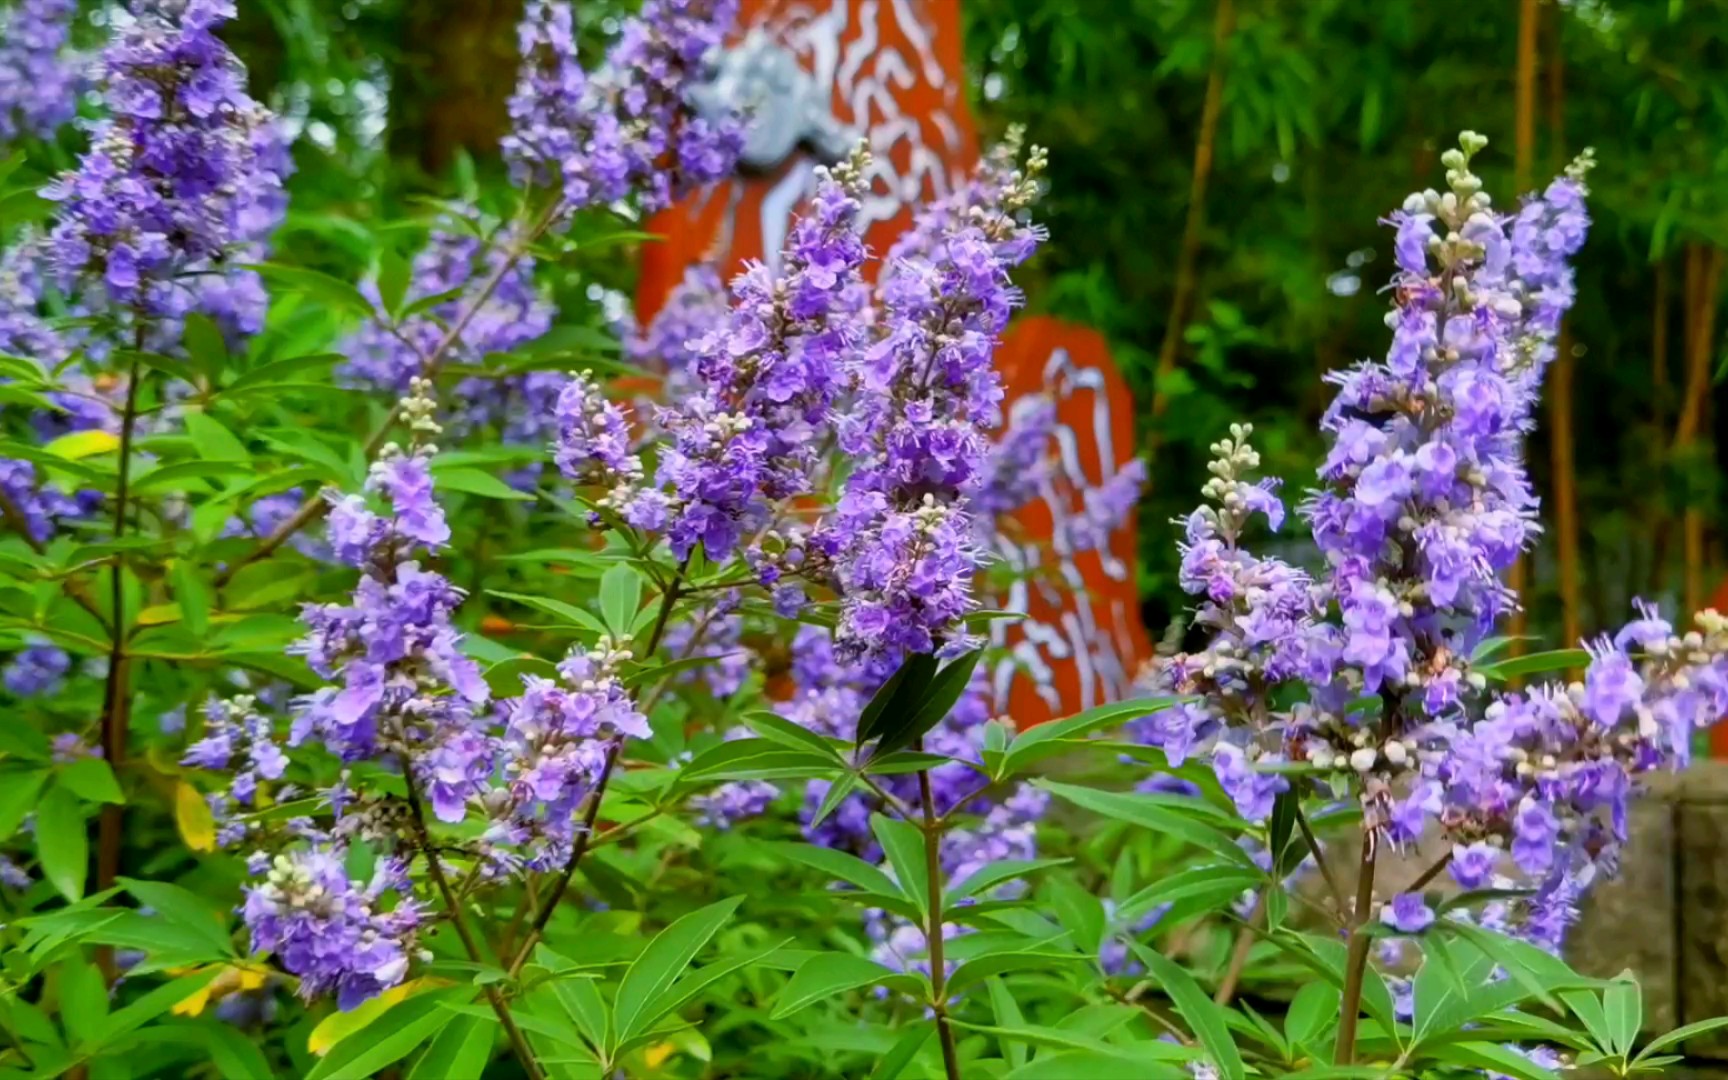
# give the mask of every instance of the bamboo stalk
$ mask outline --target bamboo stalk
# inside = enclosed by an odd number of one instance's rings
[[[1175,285],[1156,370],[1150,424],[1144,447],[1149,470],[1161,439],[1161,421],[1169,407],[1168,382],[1176,368],[1197,289],[1197,265],[1205,221],[1205,208],[1221,106],[1228,48],[1235,24],[1234,0],[1216,0],[1213,33],[1213,50],[1195,151],[1188,206],[1181,245],[1178,253]]]
[[[1687,320],[1687,381],[1673,444],[1676,458],[1683,461],[1702,429],[1710,398],[1717,309],[1724,257],[1723,249],[1712,247],[1707,250],[1695,247],[1689,271],[1692,286],[1689,290]],[[1705,580],[1705,520],[1702,508],[1694,505],[1690,491],[1683,518],[1684,600],[1688,613],[1702,609],[1707,592]]]
[[[1562,321],[1550,381],[1549,414],[1551,471],[1553,479],[1554,520],[1564,643],[1569,647],[1581,640],[1580,565],[1580,530],[1577,503],[1577,481],[1574,436],[1574,382],[1576,362],[1569,325]],[[1547,105],[1552,155],[1557,163],[1563,158],[1565,144],[1562,21],[1552,19],[1547,70]]]
[[[1515,192],[1520,197],[1530,190],[1534,155],[1536,44],[1538,9],[1537,0],[1520,0],[1518,37],[1515,64],[1514,169]],[[1521,599],[1511,614],[1509,632],[1512,636],[1509,653],[1515,657],[1525,652],[1523,640],[1528,634],[1528,612]],[[1508,573],[1508,586],[1516,596],[1523,598],[1530,576],[1528,554],[1519,557]]]

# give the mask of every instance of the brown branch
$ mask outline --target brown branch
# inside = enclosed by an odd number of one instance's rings
[[[1213,31],[1213,49],[1196,144],[1184,231],[1177,259],[1175,284],[1156,369],[1149,430],[1146,437],[1145,454],[1149,469],[1160,442],[1162,420],[1169,407],[1169,382],[1176,368],[1197,289],[1197,265],[1205,224],[1205,206],[1220,115],[1229,44],[1234,31],[1235,16],[1233,0],[1216,0]]]
[[[124,590],[125,560],[117,553],[110,568],[112,629],[101,726],[101,739],[104,757],[117,774],[126,756],[130,697],[128,659],[124,651],[127,637]],[[135,357],[130,365],[125,403],[122,416],[112,532],[114,541],[119,542],[125,535],[130,479],[130,464],[141,375],[140,363]],[[123,837],[123,806],[109,803],[103,807],[98,829],[97,891],[110,888],[118,875]],[[137,330],[137,352],[142,352],[144,326],[141,321]]]
[[[1695,246],[1689,268],[1687,356],[1687,384],[1672,446],[1676,458],[1687,467],[1686,454],[1700,435],[1710,398],[1717,309],[1724,257],[1723,249],[1712,247],[1706,251]],[[1705,598],[1704,569],[1704,517],[1689,493],[1683,520],[1685,567],[1685,602],[1687,611],[1700,610]]]
[[[1534,156],[1536,41],[1538,10],[1537,0],[1521,0],[1514,77],[1515,89],[1514,144],[1514,183],[1516,194],[1520,197],[1530,190]],[[1524,639],[1528,633],[1528,606],[1519,601],[1511,613],[1509,629],[1512,639],[1508,652],[1512,656],[1522,655],[1525,650]],[[1516,596],[1523,597],[1530,577],[1528,554],[1520,554],[1508,574],[1508,586]]]
[[[1218,1005],[1227,1005],[1233,1000],[1256,939],[1256,926],[1266,918],[1267,894],[1263,891],[1257,898],[1244,926],[1238,933],[1227,968],[1215,992],[1213,1000]],[[1280,887],[1276,881],[1267,884],[1267,891]]]
[[[1553,484],[1554,519],[1563,639],[1569,647],[1581,640],[1580,563],[1580,529],[1578,513],[1576,461],[1574,439],[1574,381],[1576,362],[1569,325],[1562,321],[1553,362],[1548,407],[1550,455]],[[1550,50],[1547,68],[1548,122],[1555,158],[1562,156],[1564,144],[1564,91],[1561,40],[1562,22],[1551,19]]]
[[[403,770],[407,799],[417,840],[427,862],[428,872],[441,897],[466,954],[472,962],[482,963],[484,955],[463,916],[461,904],[450,884],[431,839],[411,762],[407,762]],[[495,984],[488,984],[482,989],[506,1035],[511,1048],[530,1080],[540,1080],[543,1076],[532,1050],[512,1014],[501,992]]]
[[[1345,982],[1342,993],[1340,1022],[1335,1046],[1334,1061],[1340,1065],[1353,1064],[1363,988],[1370,951],[1371,938],[1364,930],[1372,906],[1378,835],[1373,829],[1364,832],[1355,906],[1352,915],[1345,967]]]

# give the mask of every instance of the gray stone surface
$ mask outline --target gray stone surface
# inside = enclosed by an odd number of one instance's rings
[[[1579,923],[1569,938],[1568,959],[1581,973],[1609,978],[1631,968],[1645,988],[1646,1026],[1652,1030],[1670,1030],[1680,1024],[1676,990],[1680,967],[1675,928],[1675,803],[1664,797],[1648,796],[1633,806],[1629,819],[1630,842],[1617,879],[1599,884],[1586,899]]]

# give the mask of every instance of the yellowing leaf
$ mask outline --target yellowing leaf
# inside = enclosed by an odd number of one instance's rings
[[[213,852],[216,847],[216,828],[211,810],[201,794],[189,783],[182,781],[176,785],[175,804],[175,815],[179,831],[187,847],[196,852]]]
[[[308,1039],[308,1050],[315,1055],[322,1056],[346,1037],[359,1031],[392,1007],[419,992],[453,984],[450,979],[424,977],[410,980],[390,989],[347,1012],[339,1012],[329,1015],[314,1028]]]
[[[644,1053],[644,1059],[650,1069],[658,1069],[677,1049],[669,1042],[663,1042],[647,1048]]]
[[[119,437],[113,433],[97,429],[90,429],[61,436],[48,443],[44,448],[46,452],[70,460],[76,460],[117,450],[119,446]]]
[[[169,624],[181,621],[181,613],[178,603],[150,605],[141,610],[137,617],[138,624],[142,626],[151,626]]]
[[[199,1016],[212,1000],[220,1000],[235,993],[261,989],[270,975],[269,970],[259,965],[226,963],[200,969],[206,971],[215,968],[221,968],[214,980],[173,1007],[172,1014],[182,1016]]]

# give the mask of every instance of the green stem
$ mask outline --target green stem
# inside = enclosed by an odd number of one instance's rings
[[[947,1012],[942,900],[943,884],[940,856],[941,820],[936,812],[928,769],[917,773],[922,806],[929,902],[929,912],[926,933],[931,970],[932,1004],[947,1080],[961,1080],[956,1044]]]

